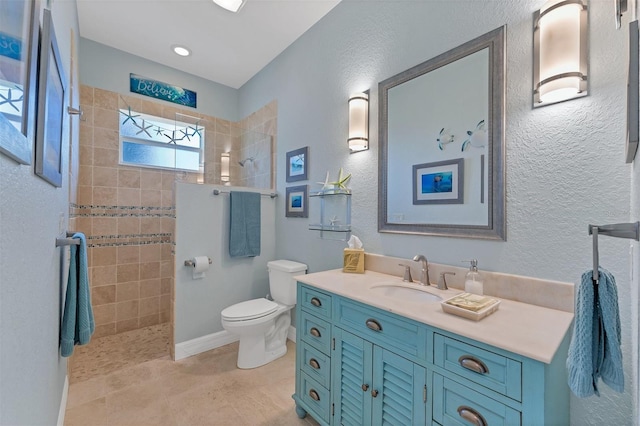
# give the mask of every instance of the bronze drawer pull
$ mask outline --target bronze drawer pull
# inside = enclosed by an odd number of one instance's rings
[[[382,331],[382,327],[380,323],[374,319],[370,319],[372,318],[368,319],[367,319],[365,323],[368,328],[375,331],[379,332]]]
[[[312,388],[309,392],[309,395],[313,400],[318,401],[320,400],[320,397],[318,393],[313,389]]]
[[[317,307],[323,306],[322,305],[321,301],[317,297],[313,297],[310,301],[311,304]]]
[[[375,398],[378,396],[378,390],[372,390],[371,393],[372,397]]]
[[[316,369],[320,369],[320,365],[316,359],[312,358],[309,360],[309,364],[312,368]]]
[[[320,332],[317,328],[313,327],[312,326],[309,333],[313,336],[319,338],[321,337],[321,333]]]
[[[361,387],[364,392],[366,392],[368,390],[369,386],[368,384],[363,384]]]
[[[458,360],[459,364],[464,368],[475,372],[481,374],[485,374],[489,373],[489,370],[485,363],[479,359],[473,356],[469,355],[461,355]]]
[[[487,426],[486,420],[477,411],[470,407],[466,406],[460,406],[456,409],[460,417],[476,426]]]

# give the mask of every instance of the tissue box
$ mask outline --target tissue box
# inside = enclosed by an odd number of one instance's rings
[[[343,272],[348,273],[364,273],[364,260],[365,258],[364,249],[358,249],[344,248],[344,261]]]

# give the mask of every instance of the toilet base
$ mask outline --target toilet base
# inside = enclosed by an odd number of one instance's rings
[[[264,351],[264,338],[261,343],[251,342],[252,339],[241,339],[240,344],[237,365],[238,369],[251,369],[260,367],[283,356],[287,353],[287,348],[286,343],[280,347],[270,351]]]

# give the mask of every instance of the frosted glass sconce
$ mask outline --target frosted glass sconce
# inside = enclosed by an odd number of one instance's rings
[[[229,167],[230,161],[230,153],[228,152],[223,152],[225,153],[221,153],[221,181],[224,182],[229,182],[230,178],[230,171]]]
[[[369,114],[368,107],[369,102],[367,93],[357,93],[351,95],[349,99],[349,122],[348,143],[351,153],[366,150],[370,147],[368,146]]]
[[[223,8],[229,11],[234,12],[238,12],[245,2],[245,0],[213,0],[214,3]]]
[[[587,6],[580,0],[549,0],[534,16],[534,59],[533,63],[534,107],[547,105],[578,97],[587,95],[587,14]]]

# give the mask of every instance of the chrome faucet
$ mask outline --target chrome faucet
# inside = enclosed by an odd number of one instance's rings
[[[428,266],[428,262],[427,258],[423,255],[419,254],[419,255],[414,256],[413,261],[420,262],[422,262],[422,265],[420,279],[420,283],[427,286],[430,285]]]

